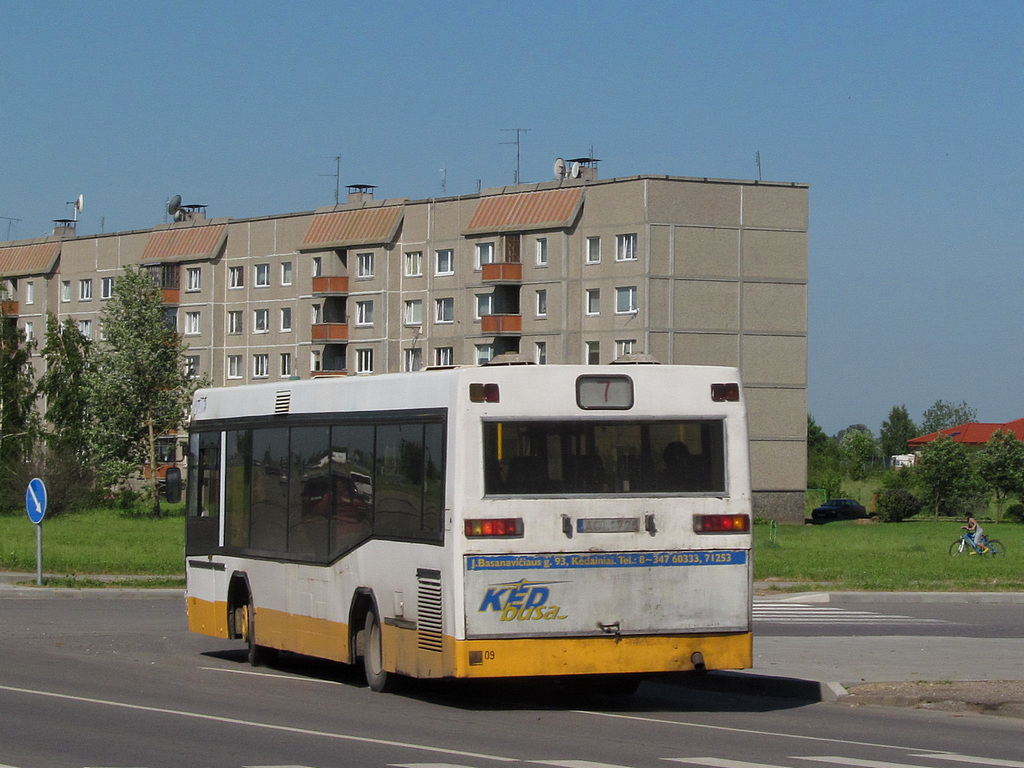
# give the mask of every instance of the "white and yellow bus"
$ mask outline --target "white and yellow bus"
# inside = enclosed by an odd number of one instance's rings
[[[186,557],[188,622],[194,632],[246,641],[253,664],[273,648],[363,665],[370,688],[384,690],[400,676],[427,678],[618,675],[610,684],[657,672],[751,667],[751,501],[746,413],[735,368],[646,365],[576,366],[488,366],[199,390],[190,421]]]

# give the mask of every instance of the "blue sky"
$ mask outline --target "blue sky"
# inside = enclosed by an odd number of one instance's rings
[[[828,433],[862,422],[876,431],[894,405],[905,404],[914,419],[938,399],[968,402],[985,422],[1024,417],[1024,355],[1020,344],[1024,251],[1024,2],[614,2],[280,3],[24,2],[0,5],[0,217],[0,239],[45,236],[53,219],[72,216],[69,201],[84,193],[79,233],[147,228],[164,221],[164,204],[173,193],[209,206],[210,216],[245,217],[310,209],[334,202],[334,156],[341,156],[341,182],[377,184],[377,197],[439,195],[445,167],[449,195],[513,182],[515,167],[514,135],[502,129],[521,128],[521,180],[548,180],[553,159],[596,153],[602,178],[645,173],[754,179],[759,151],[763,179],[810,183],[809,411]]]

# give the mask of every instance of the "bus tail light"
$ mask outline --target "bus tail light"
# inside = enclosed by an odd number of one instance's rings
[[[740,399],[740,391],[738,383],[713,383],[711,386],[711,397],[714,402],[738,402]]]
[[[695,533],[745,533],[750,531],[750,517],[746,514],[713,514],[709,515],[695,515],[693,524]]]
[[[465,535],[469,538],[494,537],[523,537],[523,520],[519,518],[496,518],[492,519],[465,519]]]
[[[498,384],[494,383],[488,383],[484,384],[478,383],[470,383],[469,388],[470,402],[491,402],[495,403],[500,402],[500,393]]]

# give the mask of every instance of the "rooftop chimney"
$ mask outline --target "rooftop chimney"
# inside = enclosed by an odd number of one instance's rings
[[[348,194],[347,199],[347,203],[361,203],[374,200],[374,195],[373,191],[376,185],[359,184],[347,185]]]

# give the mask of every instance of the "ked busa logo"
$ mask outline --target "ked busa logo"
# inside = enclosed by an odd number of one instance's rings
[[[557,582],[531,582],[523,579],[516,582],[493,584],[488,587],[478,611],[482,613],[492,611],[500,613],[500,621],[555,620],[562,620],[569,617],[560,614],[560,607],[556,605],[549,605],[550,591],[549,585]]]

